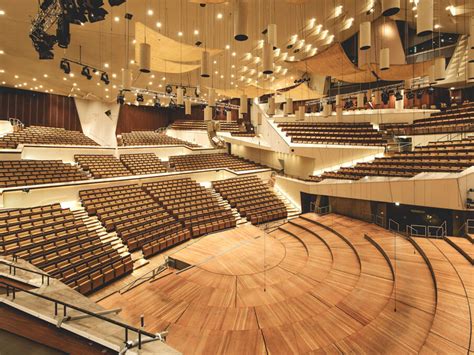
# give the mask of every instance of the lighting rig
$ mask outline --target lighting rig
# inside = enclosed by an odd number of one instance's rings
[[[117,96],[117,103],[121,104],[125,104],[125,94],[128,92],[136,95],[137,102],[144,102],[144,95],[153,96],[154,107],[161,107],[160,99],[163,98],[171,99],[169,107],[174,108],[178,108],[181,106],[176,104],[177,95],[168,89],[165,93],[147,89],[139,88],[132,88],[130,89],[124,89],[120,90]],[[216,107],[225,109],[226,110],[238,110],[240,106],[228,103],[216,102]],[[207,101],[197,96],[196,97],[186,96],[185,95],[185,99],[190,99],[192,103],[198,104],[204,106],[208,104]],[[198,87],[188,87],[187,88],[195,89],[195,93],[200,91]],[[172,85],[166,85],[168,86],[172,88]]]
[[[66,48],[69,46],[71,37],[70,32],[70,24],[81,25],[87,22],[93,23],[104,20],[108,13],[103,7],[104,3],[103,0],[43,0],[40,6],[39,11],[33,20],[29,35],[35,49],[38,53],[41,60],[54,59],[53,48],[55,44],[62,48]],[[110,6],[119,6],[127,0],[108,0]],[[51,35],[48,31],[57,23],[56,33]]]
[[[85,77],[90,81],[93,77],[91,73],[100,73],[100,79],[105,85],[109,85],[110,81],[109,78],[108,73],[102,70],[89,65],[84,64],[80,62],[65,58],[62,58],[60,64],[60,69],[64,71],[65,74],[71,74],[71,62],[82,67],[81,75]]]

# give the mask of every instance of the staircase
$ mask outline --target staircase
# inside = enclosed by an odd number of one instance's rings
[[[286,218],[289,220],[296,218],[301,214],[301,210],[289,200],[283,192],[276,187],[275,188],[274,186],[273,191],[278,198],[284,203],[286,208],[288,217]]]
[[[467,81],[467,68],[469,47],[468,42],[468,35],[461,35],[459,39],[456,47],[446,69],[446,78],[438,82],[437,85],[446,87],[461,82],[463,83]]]
[[[227,200],[223,199],[221,195],[212,188],[210,188],[211,194],[218,202],[219,206],[222,206],[227,209],[231,209],[233,215],[236,221],[236,226],[239,227],[243,225],[251,224],[248,222],[246,218],[242,217],[239,213],[236,208],[232,208],[228,202]]]
[[[86,211],[83,207],[78,207],[71,211],[77,221],[78,220],[82,219],[85,225],[89,231],[95,231],[98,235],[102,242],[112,245],[112,247],[118,251],[120,255],[124,257],[130,254],[127,246],[123,243],[121,239],[116,232],[107,232],[102,224],[96,216],[89,216]],[[137,252],[131,253],[134,264],[134,270],[150,262],[143,258],[141,251]]]

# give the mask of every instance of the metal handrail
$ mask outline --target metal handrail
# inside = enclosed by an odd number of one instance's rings
[[[426,226],[420,225],[406,225],[406,233],[411,236],[426,236]],[[424,228],[425,228],[425,233],[422,235],[417,233],[419,232],[413,227],[417,227],[420,226]]]
[[[0,281],[0,287],[6,288],[8,298],[12,293],[12,299],[15,300],[16,294],[16,290],[42,299],[54,303],[54,315],[58,317],[58,306],[63,306],[63,317],[67,317],[67,308],[71,309],[112,324],[124,329],[124,342],[128,347],[129,343],[128,337],[129,337],[128,331],[132,331],[138,334],[138,348],[141,349],[142,339],[142,334],[153,339],[162,339],[161,335],[148,332],[144,330],[104,316],[68,303],[31,291],[20,288]]]
[[[23,271],[32,273],[41,276],[41,283],[44,284],[44,281],[46,277],[46,282],[48,286],[50,283],[50,275],[46,273],[22,267],[14,264],[14,262],[10,262],[6,260],[0,260],[0,264],[8,265],[9,269],[9,274],[11,274],[16,277],[16,270],[18,269]],[[17,260],[15,256],[14,260]]]
[[[400,231],[400,224],[392,219],[389,219],[388,228],[388,229],[392,231],[396,231],[398,234]],[[396,230],[391,228],[392,224],[394,224],[396,226]]]
[[[137,286],[138,286],[137,282],[143,283],[139,281],[141,281],[145,282],[151,279],[153,279],[162,272],[168,268],[168,259],[167,259],[164,264],[159,265],[157,268],[155,268],[136,279],[119,290],[119,293],[122,294],[132,289]]]
[[[474,233],[474,219],[467,219],[465,224],[466,226],[466,231],[465,229],[466,234],[469,234]]]
[[[330,206],[329,205],[325,206],[321,206],[323,207],[315,206],[315,210],[314,212],[318,214],[322,215],[330,213]]]

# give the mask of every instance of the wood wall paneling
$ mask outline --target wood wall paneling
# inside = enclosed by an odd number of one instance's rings
[[[18,118],[27,126],[35,125],[66,128],[64,129],[82,131],[79,116],[75,104],[74,99],[69,97],[44,93],[0,87],[0,119],[5,120],[12,118]]]
[[[167,108],[162,107],[158,108],[146,106],[121,105],[117,124],[116,133],[117,134],[140,130],[154,130],[162,127],[166,127],[170,121],[170,117],[172,116],[172,110]],[[184,110],[181,109],[182,112],[184,117]]]

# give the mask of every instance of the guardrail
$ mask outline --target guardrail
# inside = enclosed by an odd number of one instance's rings
[[[427,237],[444,238],[447,234],[447,224],[445,220],[441,225],[437,226],[425,225],[406,225],[406,231],[407,235],[411,236],[420,237]]]
[[[127,349],[135,346],[134,342],[129,340],[129,332],[134,332],[138,334],[138,340],[137,344],[140,350],[143,343],[142,336],[146,336],[153,340],[165,341],[162,333],[153,334],[144,330],[104,316],[68,303],[56,299],[31,291],[22,289],[4,282],[0,282],[0,288],[6,289],[6,297],[12,297],[12,300],[15,300],[17,291],[48,301],[54,304],[54,316],[57,317],[59,313],[59,308],[62,307],[62,314],[63,318],[67,317],[67,313],[68,309],[74,310],[88,316],[93,317],[122,328],[124,331],[124,342]]]
[[[19,266],[13,263],[17,261],[17,257],[15,255],[14,257],[14,262],[10,262],[6,260],[0,260],[0,264],[8,265],[9,269],[9,274],[15,276],[16,276],[16,270],[20,270],[31,273],[41,276],[41,284],[43,285],[46,279],[46,284],[49,285],[50,283],[50,275],[46,273],[38,271],[33,270]]]
[[[389,219],[388,228],[391,231],[398,233],[400,233],[400,224],[392,219]]]

